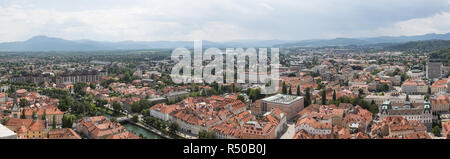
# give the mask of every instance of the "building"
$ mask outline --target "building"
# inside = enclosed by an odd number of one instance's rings
[[[435,81],[431,87],[431,93],[434,94],[441,92],[448,92],[448,81],[450,80],[446,79],[442,79]]]
[[[426,76],[425,75],[424,71],[420,68],[419,68],[416,66],[414,66],[411,70],[407,72],[407,76],[410,78],[415,79],[422,79]]]
[[[450,139],[450,122],[446,122],[442,124],[442,136],[448,138],[446,139]]]
[[[183,132],[190,133],[196,135],[203,130],[208,131],[216,125],[219,125],[227,121],[231,118],[243,112],[247,109],[247,105],[245,104],[234,96],[223,97],[221,96],[213,96],[209,97],[197,97],[195,98],[189,97],[176,104],[181,108],[176,110],[171,113],[169,119],[173,122],[177,123]]]
[[[414,79],[410,79],[406,81],[401,85],[401,89],[403,93],[412,94],[424,94],[428,93],[428,86],[426,82],[422,80]]]
[[[393,105],[391,101],[385,101],[381,107],[380,115],[380,119],[383,119],[389,117],[402,117],[409,121],[419,121],[423,123],[426,127],[427,131],[431,132],[432,126],[432,118],[433,120],[432,109],[431,105],[427,100],[423,105],[419,106],[413,106],[407,101],[406,100],[404,105]]]
[[[426,75],[427,79],[434,80],[432,79],[441,78],[442,76],[442,71],[443,65],[441,61],[434,59],[430,59],[427,64],[427,68]]]
[[[408,120],[403,117],[399,116],[391,116],[389,117],[384,118],[379,122],[375,123],[372,125],[371,134],[372,138],[379,139],[379,138],[394,139],[430,139],[430,137],[427,133],[427,127],[422,122],[415,120]]]
[[[128,131],[123,126],[118,123],[114,123],[110,121],[110,120],[103,116],[97,116],[93,117],[85,117],[83,118],[78,122],[76,127],[78,132],[86,137],[90,139],[105,139],[111,135],[119,134]]]
[[[45,119],[47,119],[49,124],[52,125],[54,119],[57,126],[63,125],[62,124],[62,120],[64,113],[57,108],[57,107],[52,105],[48,105],[48,106],[39,107],[35,107],[31,108],[31,107],[24,108],[23,107],[20,113],[21,116],[23,112],[22,111],[25,111],[25,117],[28,119],[32,119],[33,117],[33,113],[35,113],[36,114],[38,119],[42,119],[45,114]]]
[[[13,131],[9,129],[1,124],[0,125],[0,139],[16,139],[18,138],[16,133]]]
[[[43,73],[39,74],[35,74],[19,75],[13,76],[9,78],[9,82],[16,83],[44,83],[44,82],[48,83],[52,82],[52,80],[54,77],[53,73],[49,74],[50,73]]]
[[[18,138],[21,139],[36,139],[47,138],[48,134],[48,125],[46,121],[45,120],[29,119],[17,119],[11,118],[4,123],[4,127],[5,126],[16,133]]]
[[[103,71],[91,70],[93,71],[84,70],[82,71],[67,71],[57,76],[56,81],[57,84],[64,83],[70,83],[89,82],[94,82],[94,83],[100,80],[101,76],[106,76],[107,74],[107,72],[102,70]]]
[[[446,113],[450,112],[450,100],[448,94],[443,92],[441,92],[437,94],[430,97],[430,100],[433,110],[434,113]]]
[[[448,87],[447,93],[450,93],[450,78],[447,79],[449,79],[447,83],[447,89]]]
[[[54,129],[50,130],[48,139],[81,139],[80,135],[73,130],[74,129],[68,128],[65,128],[61,129]]]
[[[404,93],[387,93],[383,95],[376,95],[374,94],[368,95],[363,99],[369,102],[375,101],[373,102],[378,105],[379,109],[380,110],[381,110],[381,106],[384,102],[388,100],[392,102],[392,104],[396,105],[396,104],[400,105],[405,103],[407,95],[411,104],[421,103],[421,104],[425,102],[424,97],[426,96],[422,95],[408,95]]]
[[[179,107],[178,105],[167,105],[164,103],[159,103],[161,104],[157,104],[151,107],[149,113],[150,113],[149,115],[156,118],[160,119],[164,121],[166,121],[170,120],[170,113],[171,113],[176,110],[180,108]]]
[[[126,132],[116,133],[118,134],[112,134],[106,137],[106,139],[139,139],[141,138],[135,135],[135,134],[128,131],[124,131]]]
[[[262,125],[259,123],[255,121],[249,121],[244,125],[243,138],[248,139],[275,139],[276,137],[275,130],[275,126],[269,123],[269,124]]]
[[[388,76],[381,76],[380,79],[386,81],[390,81],[391,84],[395,86],[400,86],[401,82],[401,76],[399,75],[395,75],[394,77]]]
[[[273,109],[277,108],[286,113],[287,115],[287,119],[290,120],[294,118],[298,112],[300,112],[304,107],[304,98],[300,96],[278,94],[273,96],[262,99],[261,101],[262,107],[261,105],[262,112],[268,112],[272,110]]]
[[[277,108],[276,108],[269,112],[268,112],[264,114],[262,119],[260,120],[252,120],[248,121],[243,125],[242,136],[243,139],[275,139],[281,137],[281,136],[286,129],[287,127],[286,114]]]
[[[297,133],[302,130],[303,130],[310,134],[315,135],[324,135],[331,134],[332,132],[332,127],[331,123],[324,123],[320,122],[314,118],[311,118],[307,117],[299,120],[298,121],[296,124],[295,128],[295,132]]]
[[[211,130],[216,133],[216,138],[221,139],[237,139],[242,138],[243,129],[243,125],[249,121],[256,121],[256,117],[249,111],[245,111],[223,122],[212,127]]]
[[[170,92],[167,94],[165,96],[169,102],[171,102],[176,101],[184,96],[187,96],[185,97],[189,96],[189,92],[184,90],[182,91]]]

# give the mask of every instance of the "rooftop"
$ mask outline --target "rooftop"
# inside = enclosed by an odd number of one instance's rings
[[[275,103],[286,104],[290,104],[296,101],[303,99],[303,97],[301,96],[286,95],[282,94],[278,94],[276,95],[262,99],[263,101]]]

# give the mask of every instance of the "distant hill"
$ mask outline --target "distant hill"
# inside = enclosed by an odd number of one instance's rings
[[[133,50],[156,49],[171,49],[179,47],[189,48],[193,48],[193,41],[152,41],[148,42],[144,41],[132,41],[110,42],[105,42],[89,40],[67,40],[58,38],[43,36],[35,36],[26,41],[4,43],[0,43],[0,51],[82,51],[91,51],[114,50]],[[429,34],[417,36],[383,37],[361,38],[339,38],[324,40],[310,40],[294,41],[272,40],[245,40],[225,42],[221,42],[203,41],[203,47],[232,48],[264,47],[278,47],[282,48],[301,47],[317,47],[340,46],[372,47],[382,48],[389,45],[393,45],[412,41],[437,40],[450,40],[450,33],[445,34]]]
[[[334,46],[340,46],[359,45],[364,45],[371,44],[367,41],[358,39],[346,38],[335,38],[337,39],[325,40],[306,40],[295,42],[278,45],[276,46],[283,47],[315,47]]]
[[[299,41],[278,45],[276,46],[283,47],[315,47],[336,46],[347,46],[351,45],[362,46],[371,46],[381,44],[385,45],[389,44],[396,45],[394,44],[404,43],[412,41],[437,40],[450,40],[450,33],[444,34],[436,34],[431,34],[422,35],[414,36],[402,36],[396,37],[384,36],[380,37],[362,38],[341,38],[322,40],[307,40]]]
[[[89,40],[67,40],[59,38],[50,37],[44,36],[35,36],[26,41],[18,42],[0,43],[0,51],[89,51],[112,50],[132,50],[155,49],[169,49],[181,47],[188,48],[193,48],[193,41],[150,41],[152,42],[137,41],[106,42],[95,41]],[[250,40],[246,41],[217,42],[203,41],[203,47],[233,48],[240,47],[270,47],[277,44],[285,43],[288,41],[276,40]]]
[[[429,58],[436,59],[440,59],[445,65],[450,66],[450,40],[429,40],[425,41],[417,41],[404,43],[385,47],[385,49],[389,50],[404,51],[418,51],[427,52],[431,53]]]
[[[450,66],[450,48],[446,48],[446,49],[439,50],[431,54],[431,58],[438,59],[440,59],[444,65],[449,66]]]
[[[435,51],[449,48],[450,46],[450,40],[429,40],[425,41],[419,41],[409,42],[401,44],[393,45],[385,47],[387,49],[402,51],[413,51],[413,50],[430,52],[431,51]]]

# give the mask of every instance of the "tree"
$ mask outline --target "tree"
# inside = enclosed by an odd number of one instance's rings
[[[322,103],[320,104],[325,105],[327,101],[326,96],[326,92],[325,88],[323,88],[322,93]]]
[[[22,119],[26,119],[25,110],[26,109],[22,109],[22,115],[19,117]]]
[[[304,102],[304,107],[306,107],[310,105],[311,103],[310,88],[306,88],[306,92]]]
[[[379,89],[379,91],[384,92],[385,92],[389,91],[390,87],[388,86],[390,85],[384,84],[383,83]]]
[[[147,109],[143,109],[141,113],[143,116],[148,116],[150,114],[150,110],[148,107]]]
[[[83,82],[74,84],[74,92],[79,95],[81,96],[85,96],[86,94],[86,92],[82,89],[88,86],[87,83],[81,83]]]
[[[134,122],[137,123],[139,120],[138,114],[133,114],[132,118],[130,119]]]
[[[333,95],[333,101],[336,101],[336,90],[334,90]]]
[[[58,108],[59,109],[62,111],[65,111],[72,107],[74,102],[72,98],[68,95],[67,95],[61,99],[59,103]]]
[[[361,89],[358,89],[358,96],[360,96],[360,97],[364,95],[365,94],[363,89],[359,88]]]
[[[116,116],[120,116],[121,110],[122,110],[122,106],[119,102],[115,101],[112,103],[113,113],[113,115]]]
[[[438,125],[434,126],[434,128],[432,130],[432,132],[434,135],[439,137],[441,134],[440,135],[441,131]]]
[[[116,123],[118,122],[117,119],[118,118],[112,117],[110,120],[111,122]]]
[[[245,102],[245,97],[242,95],[238,95],[237,99],[243,102]]]
[[[62,128],[72,128],[73,122],[75,117],[73,115],[69,114],[65,114],[62,119]]]
[[[301,96],[300,88],[300,84],[299,86],[298,84],[296,92],[297,96]]]
[[[424,100],[429,100],[430,96],[431,95],[427,94],[424,96]]]
[[[89,86],[91,89],[95,89],[96,87],[94,83],[90,83]]]
[[[176,123],[172,122],[171,124],[170,122],[169,129],[169,134],[172,136],[176,136],[178,131],[179,131],[179,125]]]
[[[199,139],[215,139],[216,137],[214,132],[203,130],[202,129],[199,133]]]
[[[287,94],[287,87],[285,82],[283,82],[282,85],[282,94]]]
[[[45,109],[42,116],[41,115],[41,120],[46,120],[46,109]]]
[[[292,95],[292,90],[290,86],[289,89],[288,94],[291,95]]]
[[[133,102],[135,103],[131,104],[131,110],[132,112],[137,113],[141,111],[141,107],[139,103],[140,102]]]
[[[22,108],[27,106],[28,104],[29,106],[29,102],[24,98],[21,98],[19,102],[20,107],[22,107]]]
[[[56,117],[57,116],[53,115],[52,126],[53,129],[56,129]]]

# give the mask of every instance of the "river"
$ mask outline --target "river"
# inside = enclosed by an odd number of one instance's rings
[[[126,122],[122,122],[121,125],[125,127],[128,131],[132,132],[138,136],[141,134],[147,139],[161,139],[163,138],[156,134],[155,134],[140,127],[125,121]]]
[[[163,138],[158,135],[153,133],[140,127],[126,121],[119,123],[126,128],[129,131],[137,135],[138,137],[141,133],[146,139],[161,139]],[[106,118],[111,119],[111,115],[107,114],[103,114]]]

